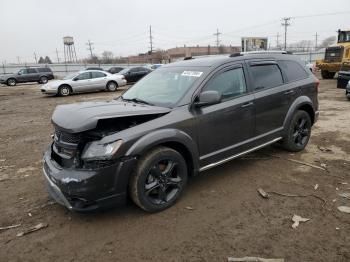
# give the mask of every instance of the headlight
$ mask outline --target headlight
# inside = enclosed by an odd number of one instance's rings
[[[116,142],[105,144],[101,144],[100,145],[98,141],[91,142],[86,145],[83,151],[81,158],[84,160],[106,160],[111,159],[114,154],[115,154],[122,144],[124,142],[121,140],[114,141]]]

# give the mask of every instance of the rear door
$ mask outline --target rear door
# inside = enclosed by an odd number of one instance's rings
[[[273,60],[259,60],[255,61],[248,61],[250,75],[253,82],[255,101],[256,118],[255,129],[255,136],[259,138],[258,143],[273,138],[282,131],[284,120],[290,105],[290,96],[294,95],[294,90],[289,87],[285,82],[285,78],[277,62]]]
[[[91,86],[90,86],[92,90],[98,90],[105,89],[106,87],[107,80],[107,76],[104,72],[96,71],[92,71],[91,74]]]
[[[28,70],[28,74],[27,77],[28,81],[33,82],[39,81],[39,74],[37,70],[33,68],[28,68],[30,69],[26,69]]]
[[[219,92],[222,96],[222,102],[218,104],[202,107],[196,110],[198,122],[198,143],[200,154],[200,164],[202,168],[209,165],[228,158],[249,147],[248,140],[254,136],[254,122],[255,118],[254,103],[254,95],[249,90],[246,80],[244,68],[242,64],[235,64],[224,68],[217,72],[203,87],[202,91],[214,90]]]

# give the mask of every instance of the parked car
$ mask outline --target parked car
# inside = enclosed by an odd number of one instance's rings
[[[107,72],[103,72],[96,70],[86,70],[80,72],[67,75],[63,80],[52,81],[46,84],[41,87],[41,92],[45,94],[50,94],[62,96],[67,96],[73,93],[89,92],[94,91],[102,90],[111,91],[111,92],[116,91],[118,87],[126,85],[126,80],[121,76],[117,75],[113,75]]]
[[[152,65],[151,65],[150,69],[153,70],[154,70],[162,66],[162,64],[154,64]]]
[[[340,71],[338,72],[337,83],[337,88],[340,88],[345,89],[350,79],[350,71]]]
[[[161,211],[173,205],[183,192],[189,177],[271,144],[278,142],[288,151],[297,152],[305,149],[311,135],[311,128],[318,118],[318,80],[296,56],[285,54],[265,54],[261,55],[240,55],[233,57],[212,57],[188,60],[165,65],[151,73],[131,87],[117,100],[106,102],[89,102],[58,106],[53,113],[52,120],[55,130],[54,140],[44,156],[44,175],[48,183],[48,190],[54,199],[72,210],[86,211],[125,203],[128,194],[139,207],[150,212]]]
[[[42,67],[40,68],[25,68],[18,71],[18,73],[14,74],[8,74],[0,76],[0,84],[5,84],[9,86],[14,86],[18,83],[35,82],[37,82],[43,84],[45,84],[50,80],[55,78],[51,69],[47,67]]]
[[[350,99],[350,81],[348,81],[348,83],[346,87],[346,96],[348,99],[349,101]]]
[[[133,67],[131,68],[126,68],[122,70],[117,74],[122,75],[123,75],[127,81],[127,83],[133,83],[138,81],[146,75],[153,71],[148,68],[144,67]]]
[[[124,69],[124,67],[120,67],[116,66],[114,67],[112,67],[107,70],[109,73],[114,74],[118,73]]]
[[[84,70],[94,70],[101,71],[105,71],[105,70],[99,67],[89,67]]]

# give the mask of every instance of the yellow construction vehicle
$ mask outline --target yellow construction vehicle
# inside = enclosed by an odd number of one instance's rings
[[[322,60],[316,60],[316,67],[321,70],[321,74],[323,79],[332,79],[336,73],[344,67],[348,66],[350,62],[350,30],[338,30],[338,40],[336,45],[332,46],[326,48],[325,54],[325,58]]]

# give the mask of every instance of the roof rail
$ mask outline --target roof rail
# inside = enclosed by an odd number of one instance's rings
[[[233,57],[242,56],[250,54],[292,54],[292,52],[288,51],[273,50],[269,51],[267,50],[264,50],[260,51],[256,51],[240,52],[231,54],[229,57]]]

